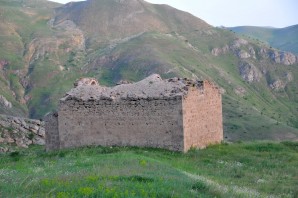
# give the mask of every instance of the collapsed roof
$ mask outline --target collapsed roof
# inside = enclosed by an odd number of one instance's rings
[[[121,100],[154,99],[165,99],[170,98],[181,97],[187,94],[189,87],[195,87],[199,89],[203,89],[203,81],[192,80],[185,78],[172,78],[164,80],[157,74],[152,74],[152,75],[138,82],[134,83],[122,84],[112,87],[107,87],[99,85],[95,79],[89,78],[83,78],[79,80],[75,83],[75,88],[71,89],[61,101],[72,100],[86,101],[95,100],[106,100],[117,101]]]

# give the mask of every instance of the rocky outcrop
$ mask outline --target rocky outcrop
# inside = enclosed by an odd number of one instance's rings
[[[249,46],[248,49],[250,54],[252,58],[256,59],[256,53],[253,47],[251,46]]]
[[[255,67],[252,63],[245,61],[241,61],[238,66],[239,70],[239,72],[241,76],[246,82],[250,83],[254,82],[258,82],[260,79],[262,75],[260,71],[258,70],[256,66]]]
[[[278,52],[276,51],[270,51],[269,54],[270,59],[274,61],[276,63],[281,63],[280,56]]]
[[[245,59],[251,57],[255,57],[255,52],[251,46],[249,46],[249,49],[250,53],[240,48],[243,46],[246,46],[248,43],[249,42],[243,39],[235,39],[230,45],[226,45],[221,48],[213,48],[211,51],[212,55],[217,56],[225,54],[229,52],[231,52],[236,56],[242,59]]]
[[[7,100],[4,96],[0,95],[0,106],[4,106],[2,107],[7,108],[9,109],[12,108],[12,103]]]
[[[0,152],[5,152],[9,151],[9,146],[16,146],[24,148],[28,148],[28,146],[32,144],[43,145],[45,144],[45,133],[44,124],[42,121],[16,117],[1,115],[0,116]]]
[[[235,39],[233,42],[231,47],[234,48],[239,48],[244,45],[247,45],[248,43],[248,41],[244,39],[238,38],[239,39]]]
[[[220,48],[216,48],[212,49],[211,53],[215,56],[217,56],[228,53],[230,48],[229,47],[228,45],[223,46],[225,47]]]
[[[286,84],[286,83],[279,79],[275,81],[269,85],[271,89],[276,90],[277,91],[285,88]]]
[[[270,60],[277,64],[290,65],[297,64],[298,62],[298,57],[293,54],[289,52],[279,51],[275,49],[267,48],[263,47],[256,50],[254,48],[251,44],[250,46],[248,41],[244,39],[236,39],[229,45],[225,45],[224,47],[214,48],[211,51],[212,55],[217,56],[218,56],[229,53],[230,52],[234,54],[236,56],[241,59],[246,59],[251,58],[256,59],[256,55],[258,55],[258,58],[265,60]]]
[[[237,56],[242,59],[246,59],[251,57],[251,55],[247,52],[244,50],[240,50],[237,52]]]
[[[281,52],[280,55],[281,62],[286,65],[292,65],[298,62],[298,58],[293,54],[289,52]]]
[[[269,59],[275,63],[286,65],[290,65],[297,64],[298,62],[298,58],[293,54],[289,52],[277,51],[279,50],[271,49],[261,48],[258,52],[259,57],[260,57],[263,59]]]

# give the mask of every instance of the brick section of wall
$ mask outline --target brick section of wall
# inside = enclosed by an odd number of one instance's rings
[[[60,148],[60,143],[58,127],[58,114],[56,113],[49,113],[44,117],[45,125],[45,131],[46,131],[45,135],[46,149],[47,151],[52,150],[56,150]]]
[[[203,148],[210,144],[220,143],[223,139],[223,134],[222,111],[222,106],[221,95],[216,87],[207,81],[204,81],[204,85],[201,90],[193,87],[189,89],[188,95],[184,97],[183,102],[183,114],[184,136],[184,151],[187,151],[191,146],[196,147]]]
[[[152,147],[164,148],[176,151],[184,151],[183,138],[182,105],[182,96],[176,98],[164,100],[147,100],[141,99],[134,101],[123,100],[117,101],[99,100],[101,101],[77,101],[73,100],[61,101],[59,109],[59,124],[60,148],[67,148],[90,145],[115,146],[129,146]]]

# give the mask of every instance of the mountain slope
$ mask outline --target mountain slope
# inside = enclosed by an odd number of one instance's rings
[[[57,9],[56,12],[54,24],[59,24],[61,21],[70,20],[79,26],[86,34],[90,38],[95,39],[100,42],[109,42],[113,39],[118,39],[127,37],[144,32],[157,31],[163,33],[174,31],[178,31],[178,32],[195,28],[204,29],[211,28],[210,25],[188,13],[180,11],[165,5],[153,5],[144,1],[136,0],[118,0],[91,0],[83,2],[73,2]]]
[[[97,78],[101,84],[109,86],[114,85],[120,80],[137,81],[153,73],[159,73],[164,78],[176,76],[200,79],[209,79],[216,82],[220,86],[223,93],[224,129],[226,140],[271,139],[297,139],[298,135],[298,92],[296,86],[298,79],[298,58],[291,53],[274,49],[253,39],[242,39],[227,30],[213,27],[201,20],[189,14],[164,5],[153,5],[140,0],[92,0],[61,5],[40,1],[40,8],[29,7],[31,0],[17,1],[0,0],[2,4],[1,9],[10,15],[0,23],[5,27],[9,24],[13,27],[17,27],[19,33],[14,38],[11,33],[6,33],[12,37],[10,42],[4,41],[0,57],[4,64],[0,72],[2,89],[0,95],[4,95],[8,102],[12,102],[12,108],[1,107],[0,112],[10,114],[27,114],[33,118],[41,118],[47,112],[56,108],[58,100],[71,88],[74,80],[82,76],[89,76]],[[24,21],[20,21],[11,13],[18,13]],[[1,36],[5,33],[6,29],[1,29]],[[22,24],[29,24],[25,28]],[[43,10],[43,6],[48,9]]]
[[[7,100],[11,105],[2,105],[6,102],[0,102],[0,109],[1,113],[25,115],[28,111],[25,95],[26,73],[28,73],[30,50],[34,50],[28,44],[37,37],[48,37],[48,31],[47,22],[50,18],[52,11],[50,10],[59,5],[51,2],[34,0],[20,1],[15,0],[11,1],[4,0],[0,0],[0,95],[4,98],[2,101]],[[23,77],[22,80],[19,78]]]
[[[280,50],[289,51],[293,53],[298,54],[298,25],[288,26],[290,27],[280,28],[269,28],[265,27],[243,26],[227,28],[239,34],[247,35],[265,42],[272,46],[272,47],[280,49]]]

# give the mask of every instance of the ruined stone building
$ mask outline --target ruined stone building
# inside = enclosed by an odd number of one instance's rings
[[[197,147],[202,148],[210,144],[219,143],[223,139],[222,108],[221,95],[218,88],[208,81],[197,81],[175,78],[164,80],[158,75],[154,74],[143,80],[136,83],[118,85],[114,87],[101,87],[95,79],[82,79],[75,83],[75,87],[60,100],[59,106],[57,112],[48,114],[45,118],[46,124],[46,149],[51,150],[65,148],[70,148],[91,145],[114,146],[129,146],[152,147],[164,148],[176,151],[186,151],[192,147]]]

